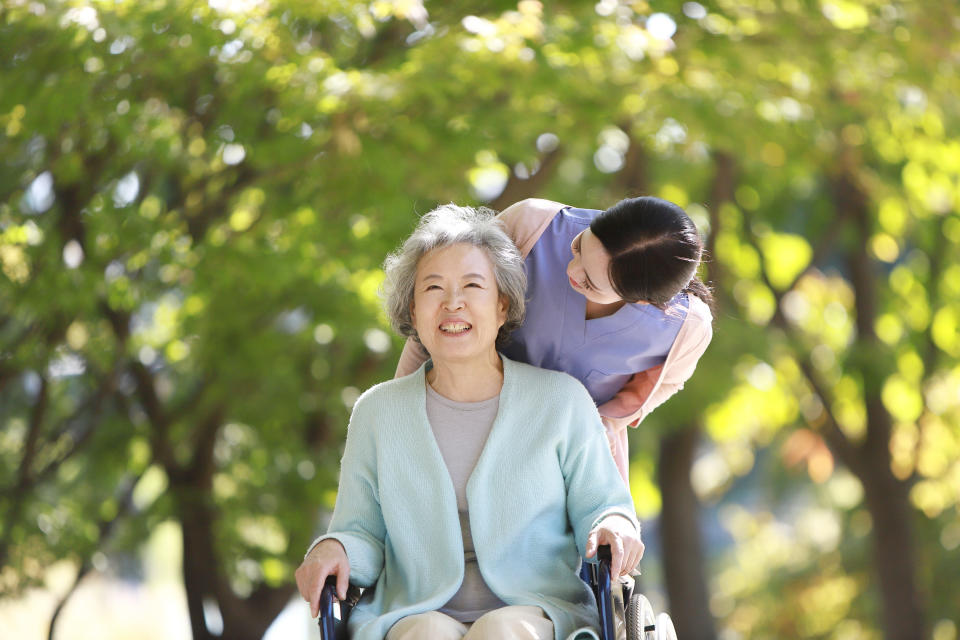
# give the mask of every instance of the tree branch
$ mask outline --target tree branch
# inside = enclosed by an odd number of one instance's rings
[[[520,179],[511,170],[506,186],[499,196],[490,202],[488,206],[494,210],[499,211],[514,203],[529,197],[534,197],[540,192],[553,176],[562,156],[562,149],[559,147],[541,156],[539,169],[527,179]]]
[[[719,151],[714,153],[715,172],[712,180],[708,205],[708,209],[710,221],[710,231],[705,244],[707,275],[707,280],[715,283],[717,312],[722,308],[730,306],[729,287],[722,287],[719,285],[727,279],[726,271],[716,257],[716,240],[721,224],[719,212],[723,204],[734,201],[734,193],[737,177],[737,169],[735,157],[731,153],[724,151]]]
[[[832,407],[834,403],[826,390],[826,386],[821,382],[810,359],[805,353],[801,356],[799,348],[793,348],[795,358],[807,383],[820,402],[823,408],[825,419],[818,430],[823,436],[832,452],[858,477],[863,477],[863,463],[859,450],[847,437],[840,426]]]
[[[926,289],[930,294],[929,306],[932,311],[936,310],[940,303],[939,286],[939,281],[942,276],[945,262],[944,257],[948,254],[947,237],[942,228],[940,232],[935,234],[935,245],[932,251],[927,254],[930,261],[929,285]],[[936,370],[942,359],[942,352],[933,341],[932,322],[925,333],[924,347],[922,357],[925,372],[929,374]]]
[[[791,351],[802,372],[807,383],[822,404],[826,417],[824,424],[823,435],[832,452],[849,468],[855,472],[862,469],[862,462],[858,448],[849,440],[841,428],[832,408],[833,402],[826,389],[826,385],[819,380],[806,349],[800,344],[801,337],[782,312],[782,300],[786,292],[791,291],[798,281],[800,276],[794,279],[790,286],[781,293],[772,284],[761,259],[760,277],[764,284],[771,292],[775,299],[774,315],[771,322],[782,331],[787,339]],[[757,238],[753,231],[748,217],[745,217],[744,237],[753,249],[762,257],[762,252]],[[807,270],[813,267],[812,261]]]
[[[78,420],[81,414],[89,409],[91,413],[88,426],[78,437],[73,439],[73,445],[65,452],[51,461],[32,478],[31,484],[39,483],[51,475],[67,460],[77,453],[89,442],[99,425],[99,419],[102,414],[106,400],[115,390],[115,384],[116,370],[112,370],[97,386],[97,391],[94,396],[86,401],[83,407],[76,412],[72,417],[64,421],[64,425],[50,441],[55,442],[72,430],[70,424]]]
[[[36,456],[38,443],[44,419],[48,408],[49,394],[49,384],[47,378],[41,375],[41,383],[33,409],[21,459],[17,474],[17,482],[10,497],[10,502],[4,519],[3,536],[0,540],[0,566],[6,565],[13,526],[18,520],[29,483],[30,472]]]
[[[224,408],[221,404],[210,411],[197,428],[194,439],[194,452],[189,467],[189,472],[196,481],[204,486],[209,485],[215,470],[214,457],[214,451],[217,435],[223,422]]]
[[[100,519],[98,526],[98,541],[95,548],[100,551],[112,535],[118,522],[130,512],[133,506],[133,496],[134,490],[145,472],[145,470],[121,484],[121,489],[117,497],[118,503],[118,511],[114,517],[107,519]],[[56,606],[49,622],[48,640],[53,640],[56,623],[67,602],[76,590],[81,582],[93,567],[90,556],[82,562],[77,575],[72,584]]]
[[[177,461],[172,445],[169,439],[170,423],[169,419],[156,392],[153,377],[143,364],[135,360],[130,362],[129,366],[136,383],[137,394],[151,427],[151,444],[156,457],[164,467],[169,476],[181,473],[181,468]]]

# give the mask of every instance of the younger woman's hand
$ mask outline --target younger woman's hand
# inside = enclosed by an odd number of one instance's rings
[[[320,542],[311,550],[295,573],[296,582],[301,595],[310,605],[312,617],[318,617],[321,593],[328,576],[335,575],[337,579],[337,597],[342,600],[346,598],[350,571],[348,559],[343,545],[337,539],[329,538]]]

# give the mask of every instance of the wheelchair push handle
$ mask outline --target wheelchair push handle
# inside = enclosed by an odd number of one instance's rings
[[[598,611],[600,622],[600,638],[614,638],[615,625],[611,590],[612,582],[611,569],[612,553],[609,545],[600,545],[597,550],[597,557],[599,561],[596,574],[597,581],[595,594],[597,597]]]
[[[612,554],[610,545],[603,544],[599,546],[597,552],[597,557],[600,562],[605,562],[609,565],[610,562],[612,562]]]
[[[337,576],[328,576],[322,589],[320,598],[319,617],[318,623],[321,631],[321,638],[325,640],[332,640],[335,638],[334,617],[334,605],[337,601],[336,594],[336,586]]]

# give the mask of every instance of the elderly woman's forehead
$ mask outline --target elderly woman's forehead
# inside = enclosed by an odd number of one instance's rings
[[[448,255],[452,253],[462,256],[471,255],[483,256],[489,263],[490,259],[485,249],[468,242],[457,242],[439,246],[427,251],[420,257],[418,262],[422,262],[442,256]]]
[[[417,276],[423,276],[424,267],[429,267],[431,271],[436,267],[442,266],[447,271],[459,271],[461,267],[472,271],[481,270],[491,272],[495,272],[495,266],[488,252],[482,248],[469,243],[457,243],[436,248],[426,252],[420,257],[417,263]]]

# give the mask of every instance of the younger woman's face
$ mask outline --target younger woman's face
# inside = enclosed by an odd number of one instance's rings
[[[622,301],[621,297],[615,292],[609,279],[608,273],[610,262],[610,256],[597,237],[587,228],[573,239],[571,246],[573,256],[567,267],[566,272],[571,287],[590,301],[600,304],[609,304]]]

